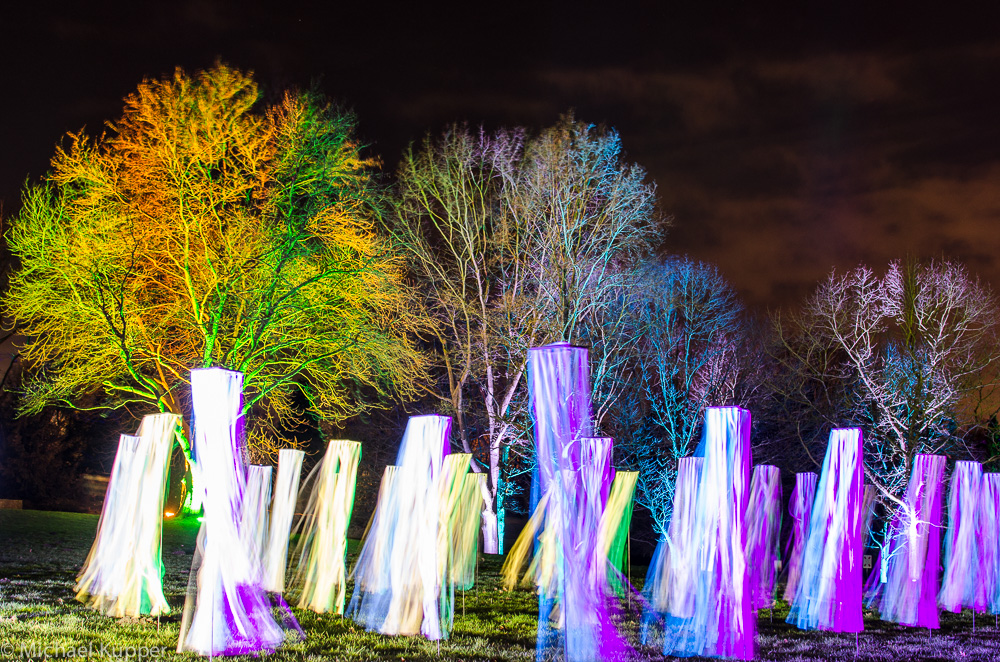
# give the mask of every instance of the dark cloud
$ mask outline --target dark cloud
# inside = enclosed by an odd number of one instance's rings
[[[266,3],[192,0],[178,5],[69,4],[47,14],[24,3],[9,11],[0,27],[0,88],[8,92],[0,134],[0,197],[9,213],[25,174],[40,175],[59,135],[86,124],[93,132],[120,110],[120,99],[143,77],[210,65],[217,58],[256,71],[267,92],[320,79],[323,89],[357,109],[363,134],[391,167],[407,142],[453,121],[541,128],[572,108],[580,118],[617,127],[629,158],[643,166],[657,183],[665,212],[675,220],[664,249],[715,262],[752,305],[777,306],[793,303],[831,271],[866,262],[877,268],[902,255],[961,259],[986,280],[999,286],[1000,214],[1000,42],[995,31],[998,8],[977,15],[967,12],[918,13],[908,5],[810,7],[789,3],[742,3],[720,12],[708,5],[644,2],[622,4],[508,3],[495,7],[315,3],[293,2],[277,9]]]

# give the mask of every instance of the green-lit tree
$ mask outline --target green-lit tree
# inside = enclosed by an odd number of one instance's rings
[[[125,101],[124,113],[97,139],[71,133],[52,159],[52,169],[41,183],[28,186],[7,238],[21,266],[12,277],[4,311],[18,321],[26,338],[22,357],[33,373],[21,403],[24,411],[35,412],[52,403],[74,405],[85,395],[103,394],[102,407],[187,412],[190,369],[218,365],[245,373],[245,407],[251,454],[261,459],[289,441],[280,439],[304,420],[341,420],[372,405],[380,396],[410,394],[422,371],[422,360],[409,339],[420,321],[411,313],[401,263],[375,230],[382,195],[372,180],[376,162],[362,156],[354,131],[354,119],[311,93],[288,94],[275,106],[259,109],[259,92],[250,75],[219,65],[192,77],[179,70],[171,78],[144,81]]]

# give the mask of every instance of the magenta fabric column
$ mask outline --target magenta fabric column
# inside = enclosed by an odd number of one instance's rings
[[[967,606],[981,612],[986,608],[985,593],[978,589],[982,583],[978,573],[979,565],[977,537],[978,517],[982,476],[982,464],[974,461],[957,461],[952,473],[948,504],[948,527],[946,532],[944,570],[941,589],[938,597],[940,608],[957,613]]]
[[[801,574],[803,558],[818,478],[817,474],[813,472],[796,473],[796,484],[791,496],[789,504],[789,513],[792,518],[792,533],[790,549],[787,562],[788,572],[785,591],[783,596],[785,601],[793,602]]]
[[[782,494],[779,468],[772,465],[757,465],[753,469],[749,502],[747,510],[748,531],[747,536],[746,557],[750,575],[751,604],[754,609],[764,609],[774,607],[775,572],[775,566],[779,556],[779,539],[781,527],[781,508]]]
[[[863,540],[862,536],[863,494],[862,435],[860,428],[832,429],[812,510],[807,540],[801,566],[801,575],[787,621],[802,629],[816,629],[844,632],[863,631],[862,595],[862,571]]]
[[[698,453],[704,460],[698,492],[693,540],[695,565],[695,591],[692,616],[678,619],[675,614],[669,620],[664,652],[673,656],[698,655],[753,659],[756,629],[756,614],[752,607],[745,553],[747,531],[746,512],[748,504],[751,460],[749,443],[750,413],[742,408],[706,408],[704,437]]]
[[[940,627],[937,602],[940,554],[942,495],[942,482],[946,461],[945,456],[918,454],[915,458],[904,500],[905,508],[898,511],[890,528],[891,540],[886,552],[889,560],[886,583],[881,586],[880,614],[882,619],[907,625],[934,629]]]

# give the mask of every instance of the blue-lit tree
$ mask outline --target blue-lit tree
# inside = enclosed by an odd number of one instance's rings
[[[636,338],[631,379],[642,391],[627,391],[615,416],[619,438],[618,448],[623,461],[639,471],[636,501],[649,510],[660,535],[665,535],[669,522],[678,459],[691,454],[698,444],[704,407],[720,405],[744,405],[750,396],[748,372],[754,372],[758,353],[748,349],[749,340],[743,306],[735,292],[714,266],[684,257],[670,257],[650,264],[639,274],[639,283],[631,308],[630,331]]]

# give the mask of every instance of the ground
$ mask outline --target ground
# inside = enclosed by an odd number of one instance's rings
[[[166,520],[163,537],[166,594],[175,611],[170,617],[116,620],[99,615],[74,599],[73,584],[93,540],[97,516],[35,511],[0,511],[0,659],[43,659],[33,651],[89,647],[97,660],[103,644],[106,654],[103,659],[125,658],[128,647],[160,648],[163,652],[154,659],[195,659],[194,654],[176,654],[180,610],[187,586],[197,521]],[[534,655],[537,601],[528,589],[509,592],[500,589],[498,576],[500,561],[496,557],[482,556],[478,589],[456,595],[455,629],[451,639],[436,644],[417,638],[393,637],[367,633],[348,619],[293,609],[307,640],[290,644],[264,659],[313,661],[326,660],[525,660]],[[885,623],[866,613],[865,631],[856,642],[854,636],[800,631],[783,623],[788,608],[779,604],[772,617],[766,610],[759,613],[758,659],[784,662],[834,660],[988,660],[1000,662],[1000,632],[992,616],[979,616],[974,635],[970,613],[943,616],[941,630],[932,632]],[[653,648],[640,649],[643,661],[664,659]],[[350,547],[349,564],[357,548],[356,543]],[[634,568],[637,576],[645,569]]]

